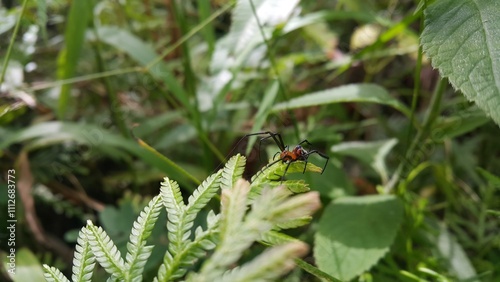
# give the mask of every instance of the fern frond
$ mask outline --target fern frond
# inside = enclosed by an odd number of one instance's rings
[[[95,265],[95,258],[91,250],[91,247],[88,241],[86,234],[86,227],[83,227],[80,231],[77,239],[77,243],[74,254],[72,272],[72,281],[91,281],[91,279]]]
[[[269,249],[264,252],[248,263],[225,273],[221,278],[213,280],[215,281],[228,282],[259,281],[276,281],[281,276],[290,270],[295,266],[294,259],[305,255],[308,251],[308,246],[304,243],[297,241]]]
[[[220,229],[221,235],[221,241],[228,237],[232,235],[231,233],[237,229],[243,220],[245,213],[247,209],[247,196],[250,191],[250,186],[248,182],[240,178],[233,189],[222,190],[221,205],[221,225]]]
[[[280,245],[291,242],[299,241],[299,240],[286,234],[271,230],[267,232],[262,235],[260,241],[264,243],[266,245]]]
[[[300,227],[306,225],[310,223],[312,219],[312,216],[305,216],[301,217],[298,217],[294,218],[281,222],[276,225],[279,229],[288,229]]]
[[[242,177],[244,170],[246,162],[246,157],[239,154],[232,156],[223,169],[222,174],[221,189],[231,189],[235,184],[238,179]]]
[[[185,224],[186,206],[183,201],[179,186],[176,182],[165,177],[165,181],[161,183],[160,194],[167,211],[167,222],[168,238],[170,242],[169,247],[170,251],[174,254],[181,248],[185,238],[188,239],[191,226]]]
[[[284,174],[287,164],[282,162],[278,162],[270,167],[265,167],[252,177],[251,192],[248,198],[253,199],[259,195],[264,188],[268,186],[276,187],[280,185],[284,185],[290,189],[293,193],[301,193],[310,190],[304,181],[298,180],[290,180],[280,181],[280,177]],[[297,161],[290,164],[286,174],[295,173],[303,173],[305,163],[302,161]],[[312,172],[321,173],[322,169],[308,161],[306,168],[306,172]]]
[[[92,250],[92,252],[95,256],[100,265],[110,274],[116,278],[116,279],[125,280],[124,262],[119,251],[116,246],[102,228],[94,226],[92,222],[88,219],[85,232]]]
[[[303,193],[306,192],[310,191],[309,185],[303,180],[301,179],[299,180],[286,180],[285,186],[292,192],[295,194]]]
[[[140,214],[138,218],[134,223],[131,231],[130,240],[127,246],[127,251],[125,267],[130,281],[142,281],[142,275],[144,267],[151,253],[153,246],[145,246],[146,242],[150,235],[158,218],[162,205],[162,200],[160,196],[155,196],[148,204]]]
[[[270,219],[273,223],[278,224],[284,223],[311,215],[315,211],[320,208],[321,204],[319,197],[319,192],[313,191],[293,196],[282,202],[273,209],[269,214]]]
[[[213,211],[210,211],[207,217],[207,230],[203,230],[199,226],[195,232],[195,237],[193,241],[189,243],[179,252],[174,256],[167,251],[163,263],[160,267],[157,277],[154,281],[171,281],[174,279],[184,276],[187,271],[187,266],[191,266],[201,257],[206,254],[206,251],[213,249],[216,245],[216,236],[218,233],[218,224],[220,217],[215,215]]]
[[[220,170],[207,178],[193,193],[188,200],[188,204],[183,211],[179,214],[178,222],[167,227],[169,231],[169,238],[170,242],[169,249],[173,255],[175,255],[182,250],[187,243],[189,243],[189,239],[191,235],[191,229],[197,214],[215,195],[219,189],[220,185],[220,178],[223,171]]]
[[[220,242],[211,258],[205,262],[199,275],[189,277],[193,282],[203,278],[204,281],[216,281],[212,278],[222,275],[224,270],[239,259],[243,253],[260,235],[252,227],[262,228],[263,225],[258,224],[250,226],[245,226],[242,224],[247,207],[247,197],[250,187],[247,181],[240,179],[232,189],[226,189],[222,190],[221,205]]]
[[[70,282],[64,275],[60,270],[54,267],[49,267],[48,265],[44,264],[43,266],[44,272],[44,276],[47,282]]]
[[[171,180],[167,177],[165,177],[163,182],[161,183],[160,194],[167,211],[168,215],[170,221],[174,223],[178,221],[178,216],[184,211],[185,207],[182,196],[179,186],[175,181]]]
[[[219,190],[222,172],[222,169],[210,176],[205,180],[203,182],[193,193],[188,200],[188,204],[186,208],[186,213],[192,216],[197,214],[215,195]]]

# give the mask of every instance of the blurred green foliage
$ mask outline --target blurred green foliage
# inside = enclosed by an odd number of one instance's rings
[[[491,31],[500,26],[495,0],[467,0],[455,7],[453,1],[382,0],[360,1],[221,0],[215,1],[58,1],[2,1],[0,8],[0,57],[2,64],[0,99],[0,144],[1,194],[7,186],[7,170],[16,169],[17,249],[19,266],[35,260],[23,261],[26,253],[68,272],[74,234],[89,219],[98,219],[117,243],[150,197],[158,193],[158,184],[165,175],[179,182],[186,195],[235,153],[246,153],[248,159],[245,177],[249,178],[279,150],[272,142],[259,143],[257,138],[237,142],[247,133],[270,130],[281,133],[290,148],[306,138],[316,149],[330,156],[330,162],[323,175],[295,173],[288,178],[305,180],[312,190],[320,191],[324,208],[307,228],[292,230],[290,234],[316,247],[318,230],[333,234],[345,230],[355,243],[357,233],[371,234],[376,244],[384,233],[371,233],[369,224],[350,225],[349,216],[332,214],[373,207],[361,196],[379,194],[397,198],[400,221],[387,224],[387,233],[395,236],[374,256],[366,245],[334,247],[343,242],[334,236],[326,239],[332,253],[348,256],[354,250],[366,259],[362,267],[342,262],[328,269],[330,255],[309,253],[310,269],[303,265],[284,279],[288,281],[316,281],[324,272],[338,278],[358,277],[359,281],[499,281],[500,249],[498,212],[500,205],[498,178],[500,168],[499,129],[489,116],[498,122],[499,82],[497,63],[498,38]],[[167,243],[155,232],[153,257],[161,257]],[[2,218],[0,238],[4,243],[6,222]],[[352,205],[343,204],[345,195],[357,199]],[[323,159],[311,157],[310,161],[322,168]],[[453,89],[458,89],[479,105],[475,105]],[[1,195],[0,208],[7,211],[7,203]],[[5,258],[8,250],[2,245],[1,258]],[[470,17],[475,31],[466,26]],[[27,217],[37,218],[38,224],[28,221]],[[396,205],[391,199],[385,208]]]

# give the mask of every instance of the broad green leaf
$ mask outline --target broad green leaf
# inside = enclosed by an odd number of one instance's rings
[[[319,269],[333,276],[345,281],[351,279],[372,267],[388,251],[395,237],[401,223],[403,215],[403,206],[397,198],[391,195],[375,195],[360,197],[346,197],[338,199],[327,206],[319,223],[319,229],[315,236],[314,256]]]
[[[397,143],[397,139],[391,139],[387,140],[370,142],[347,142],[336,145],[331,148],[333,152],[338,154],[342,154],[354,157],[366,164],[371,166],[379,175],[381,178],[383,183],[387,182],[388,178],[388,174],[387,169],[385,163],[385,158],[390,151]]]
[[[272,110],[274,112],[283,110],[330,104],[334,103],[353,102],[362,102],[383,104],[388,105],[400,111],[407,116],[410,116],[410,110],[396,99],[390,96],[386,89],[374,84],[352,84],[350,85],[342,86],[307,94],[301,96],[275,105]]]
[[[71,6],[66,24],[65,37],[65,45],[59,54],[58,63],[57,75],[59,79],[67,79],[73,77],[77,66],[84,41],[86,28],[92,15],[92,1],[72,1]],[[61,87],[58,105],[58,115],[61,120],[66,112],[71,88],[71,84],[64,84]]]
[[[498,55],[500,51],[500,38],[497,33],[500,28],[500,6],[497,0],[464,0],[460,1],[450,0],[440,0],[433,3],[425,11],[425,27],[421,37],[422,45],[425,53],[431,58],[433,66],[439,70],[442,76],[447,77],[452,85],[463,93],[467,99],[473,101],[489,116],[498,124],[500,124],[500,60]]]

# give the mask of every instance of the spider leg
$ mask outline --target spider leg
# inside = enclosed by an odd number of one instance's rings
[[[282,138],[280,133],[275,133],[270,131],[266,131],[264,132],[260,132],[247,134],[242,138],[250,137],[248,136],[263,135],[269,135],[269,136],[262,138],[265,139],[272,138],[278,146],[282,152],[285,148],[285,146]]]
[[[307,166],[308,160],[307,156],[304,161],[305,161],[304,169],[303,170],[303,175],[305,173]]]
[[[270,138],[273,138],[274,139],[272,135],[266,137],[264,137],[259,140],[258,150],[259,152],[259,161],[262,161],[261,154],[262,153],[261,148],[262,141],[266,140]],[[280,145],[277,142],[278,146]],[[275,157],[273,157],[273,161],[274,159]],[[276,156],[276,154],[274,155]]]
[[[276,152],[274,156],[273,157],[273,161],[275,159],[277,155],[281,153],[282,152]]]
[[[282,183],[284,178],[286,174],[288,169],[293,161],[289,161],[287,165],[282,176],[281,177],[281,183]]]
[[[258,178],[260,175],[261,174],[267,169],[273,165],[280,161],[282,161],[282,159],[277,159],[279,160],[276,160],[270,163],[263,167],[260,171],[255,174],[254,179]]]
[[[299,145],[303,145],[301,144],[305,143],[310,146],[312,146],[312,144],[306,139],[305,139],[299,143],[297,144]]]
[[[326,159],[326,161],[322,170],[321,174],[323,174],[324,170],[325,170],[329,160],[329,156],[328,156],[325,154],[316,150],[310,150],[304,157],[307,164],[307,160],[309,156],[309,155],[314,154],[314,153],[319,155],[321,157],[325,159]]]

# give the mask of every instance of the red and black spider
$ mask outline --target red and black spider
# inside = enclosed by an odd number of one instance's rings
[[[329,160],[329,157],[323,153],[315,150],[306,151],[301,145],[305,143],[311,147],[313,145],[306,139],[297,144],[292,150],[289,150],[289,146],[284,144],[281,134],[268,131],[265,132],[262,132],[247,134],[244,138],[251,136],[260,135],[269,135],[269,136],[261,138],[259,142],[259,148],[263,140],[267,139],[272,138],[281,151],[276,153],[273,158],[273,161],[265,166],[261,171],[262,172],[266,169],[275,164],[279,162],[286,163],[287,165],[281,178],[282,179],[286,175],[287,171],[291,164],[297,161],[305,161],[303,173],[305,173],[308,161],[308,157],[312,154],[316,154],[325,159],[326,161],[322,170],[321,175],[325,170]],[[274,160],[278,154],[280,159]]]

